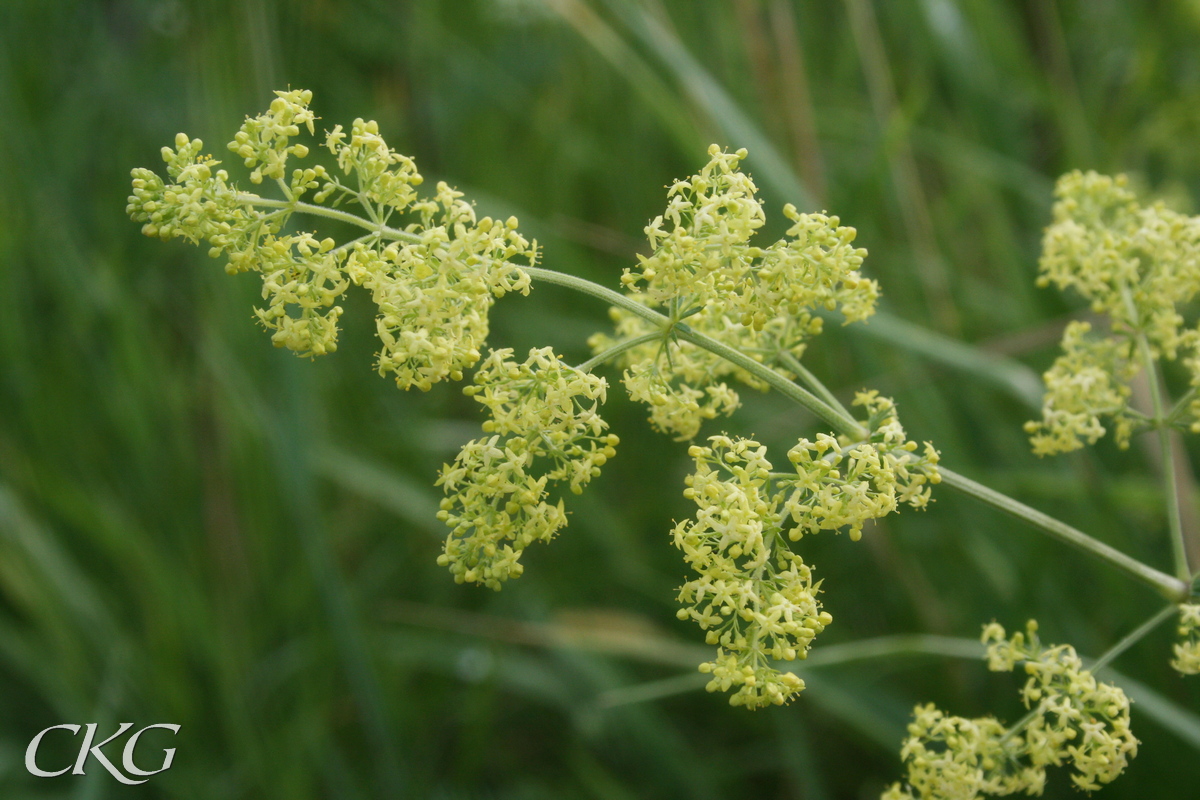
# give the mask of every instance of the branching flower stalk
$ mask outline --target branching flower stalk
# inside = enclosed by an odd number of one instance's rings
[[[536,280],[571,288],[627,310],[698,346],[730,359],[736,359],[738,364],[788,399],[798,404],[840,433],[860,438],[864,430],[848,415],[769,367],[692,330],[682,322],[672,325],[670,319],[631,301],[624,295],[581,278],[543,268],[532,268],[525,270]],[[939,469],[944,484],[977,500],[1022,520],[1036,529],[1104,561],[1152,587],[1166,598],[1180,602],[1191,596],[1190,582],[1181,580],[1143,563],[1079,530],[1017,500],[980,484],[942,465]]]
[[[1191,594],[1190,584],[1146,564],[1068,524],[943,466],[940,470],[943,484],[1026,523],[1056,539],[1103,560],[1151,587],[1168,600],[1183,603]]]
[[[802,679],[776,665],[806,657],[813,638],[833,620],[818,601],[820,582],[793,546],[812,532],[844,530],[858,540],[866,524],[905,506],[924,508],[939,481],[1112,564],[1159,591],[1180,611],[1174,666],[1183,673],[1200,672],[1200,605],[1194,605],[1177,504],[1169,513],[1177,576],[1167,575],[1035,509],[939,466],[936,449],[908,440],[891,400],[864,390],[849,410],[800,361],[828,312],[839,312],[848,325],[873,314],[879,286],[859,273],[866,251],[854,245],[855,232],[836,217],[783,208],[792,225],[782,239],[764,246],[753,239],[766,219],[753,182],[739,167],[747,153],[712,147],[700,172],[670,187],[666,211],[645,228],[652,252],[622,276],[623,293],[537,265],[538,246],[518,233],[516,219],[479,218],[461,194],[442,182],[423,198],[415,163],[386,145],[375,122],[355,120],[348,131],[337,125],[323,138],[339,169],[287,166],[310,152],[292,139],[316,128],[308,91],[278,92],[267,113],[247,119],[228,146],[250,170],[250,182],[276,184],[283,200],[238,190],[198,141],[181,134],[163,153],[168,181],[146,169],[135,169],[128,211],[150,237],[186,239],[228,259],[227,272],[259,272],[265,301],[255,314],[276,345],[310,358],[336,351],[340,299],[352,284],[368,291],[377,307],[378,371],[408,390],[476,373],[465,391],[488,410],[482,436],[468,443],[437,479],[446,495],[439,516],[451,530],[439,560],[458,580],[496,588],[524,571],[520,556],[531,543],[552,539],[569,521],[559,489],[578,494],[614,455],[618,440],[599,413],[609,385],[592,370],[608,360],[617,362],[630,397],[649,406],[651,425],[681,441],[694,439],[705,421],[730,413],[741,403],[733,383],[779,392],[830,427],[788,451],[792,471],[775,472],[761,443],[720,434],[688,450],[697,465],[684,494],[698,505],[695,518],[678,523],[671,536],[695,574],[679,589],[680,617],[697,623],[718,652],[700,668],[712,676],[708,689],[730,691],[733,705],[784,704],[804,688]],[[1121,181],[1076,173],[1060,181],[1054,224],[1047,230],[1042,282],[1074,287],[1112,319],[1110,335],[1097,339],[1087,323],[1073,323],[1064,334],[1064,354],[1048,373],[1043,419],[1027,426],[1038,454],[1068,451],[1099,439],[1108,421],[1122,446],[1137,430],[1158,430],[1167,480],[1173,486],[1169,428],[1200,430],[1200,329],[1185,329],[1177,307],[1200,291],[1200,223],[1157,206],[1141,209]],[[964,720],[921,705],[902,754],[910,768],[907,789],[898,784],[886,797],[958,797],[1040,790],[1046,764],[1073,763],[1076,785],[1089,790],[1112,779],[1136,751],[1123,692],[1095,682],[1068,644],[1043,649],[1032,625],[1010,639],[994,624],[984,630],[993,669],[1026,664],[1029,722],[1008,730],[992,719]],[[573,368],[550,348],[535,348],[522,360],[509,349],[486,351],[489,308],[508,292],[528,293],[537,280],[564,286],[608,302],[615,331],[591,337],[592,358]],[[1191,390],[1168,411],[1157,362],[1181,356],[1192,377]],[[289,229],[297,213],[349,224],[366,232],[347,242]],[[1153,416],[1129,407],[1130,382],[1143,368],[1150,373]]]
[[[1194,398],[1168,412],[1160,363],[1180,359],[1190,374],[1193,391],[1200,383],[1200,329],[1186,326],[1181,310],[1200,292],[1200,220],[1167,209],[1162,203],[1140,206],[1123,175],[1113,178],[1092,173],[1071,172],[1058,181],[1052,222],[1044,235],[1039,284],[1074,290],[1088,300],[1094,313],[1107,315],[1111,329],[1098,336],[1087,322],[1074,322],[1064,332],[1063,354],[1046,374],[1047,389],[1042,420],[1026,424],[1035,452],[1041,455],[1067,452],[1097,441],[1108,431],[1104,423],[1108,420],[1118,445],[1127,448],[1131,434],[1149,428],[1157,431],[1168,500],[1167,511],[1176,576],[1185,583],[1190,578],[1180,517],[1170,438],[1171,428],[1200,432],[1200,404]],[[1152,417],[1139,412],[1130,405],[1132,379],[1145,370],[1152,403]]]
[[[392,241],[419,246],[423,236],[414,230],[379,224],[345,211],[299,200],[304,192],[288,189],[291,199],[279,200],[233,190],[224,171],[212,172],[217,162],[199,155],[200,143],[181,134],[176,140],[176,149],[163,148],[173,182],[169,187],[150,170],[134,170],[134,189],[129,206],[130,215],[144,224],[142,232],[165,240],[179,236],[195,243],[210,241],[212,257],[230,254],[230,272],[247,262],[254,268],[253,256],[261,256],[258,241],[275,237],[295,212],[346,222],[371,232],[353,243],[355,249]],[[663,338],[681,339],[728,360],[798,404],[842,434],[861,437],[862,428],[847,413],[763,363],[733,349],[682,322],[671,318],[608,288],[572,275],[524,264],[520,270],[531,279],[560,285],[592,296],[656,326]],[[1145,565],[1133,570],[1128,559],[1077,530],[1074,536],[1062,536],[1068,527],[1014,500],[975,484],[942,466],[941,473],[947,484],[1020,518],[1043,531],[1071,542],[1151,585],[1168,596],[1182,601],[1191,593],[1185,581],[1170,578]],[[320,166],[299,172],[299,187],[329,178],[329,174]],[[310,92],[281,92],[278,102],[307,106]],[[299,126],[289,123],[277,140],[284,143],[299,132]],[[1181,405],[1169,417],[1172,424],[1196,411]],[[347,202],[365,193],[340,190],[340,200]],[[638,344],[652,342],[660,335],[648,332]],[[622,351],[638,346],[628,339],[622,344]],[[258,207],[276,209],[266,215],[254,211]],[[237,222],[241,239],[230,239]],[[420,175],[412,174],[411,185],[420,185]],[[821,385],[819,394],[832,396]],[[312,120],[302,117],[300,121],[309,126]],[[362,133],[367,133],[367,123],[361,123]],[[295,304],[306,308],[312,302]],[[535,254],[533,246],[524,251]]]

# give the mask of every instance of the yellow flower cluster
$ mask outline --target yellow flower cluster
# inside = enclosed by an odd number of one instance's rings
[[[1101,416],[1112,418],[1116,443],[1125,448],[1133,432],[1135,420],[1129,415],[1130,382],[1142,368],[1132,340],[1089,337],[1093,325],[1085,321],[1073,321],[1066,327],[1062,342],[1063,353],[1043,376],[1048,390],[1043,406],[1043,421],[1026,423],[1036,455],[1049,455],[1078,449],[1084,441],[1091,445],[1106,433]]]
[[[438,563],[449,567],[457,582],[479,583],[498,590],[502,582],[523,572],[519,559],[525,547],[536,541],[548,541],[568,522],[562,502],[549,502],[548,483],[565,483],[577,495],[615,453],[618,437],[609,433],[596,408],[605,401],[607,384],[604,379],[569,367],[549,348],[531,350],[525,363],[513,361],[511,348],[493,351],[476,372],[474,385],[463,389],[489,410],[491,418],[482,425],[487,436],[467,443],[452,465],[445,465],[437,483],[446,491],[438,517],[452,529]]]
[[[662,357],[656,355],[640,361],[634,359],[648,354],[655,345],[643,345],[628,352],[623,360],[627,365],[623,381],[631,398],[648,406],[650,410],[649,420],[656,429],[673,435],[679,441],[691,440],[697,435],[703,420],[730,414],[740,406],[740,400],[735,390],[718,378],[730,372],[728,363],[705,351],[685,343],[671,342]],[[620,321],[618,331],[630,329],[638,332],[624,338],[631,338],[651,331],[650,325],[640,318],[630,315]],[[614,343],[598,335],[589,340],[597,353]]]
[[[831,614],[821,611],[809,567],[784,544],[777,498],[770,494],[770,464],[766,459],[766,448],[752,440],[714,436],[709,447],[693,446],[689,452],[696,462],[696,472],[688,478],[685,494],[700,507],[695,519],[679,523],[673,531],[674,544],[683,551],[685,560],[700,576],[681,587],[679,618],[695,620],[707,634],[707,643],[718,645],[717,658],[700,666],[701,671],[713,674],[708,691],[738,689],[730,698],[731,704],[752,707],[785,703],[804,688],[804,682],[793,673],[776,670],[771,661],[805,658],[812,639],[832,621]]]
[[[656,306],[681,301],[686,308],[710,305],[758,331],[781,312],[793,316],[806,315],[816,308],[841,308],[849,320],[861,320],[873,313],[877,289],[874,282],[862,280],[857,271],[867,252],[853,246],[855,229],[839,226],[839,219],[821,214],[801,214],[789,203],[783,213],[794,223],[784,238],[766,248],[750,245],[753,236],[766,220],[753,180],[739,169],[747,153],[744,149],[728,154],[715,145],[709,148],[710,161],[693,177],[676,183],[669,189],[667,212],[653,220],[645,229],[653,255],[639,257],[639,267],[625,270],[621,283]]]
[[[709,148],[710,161],[695,175],[670,187],[666,212],[645,228],[653,252],[624,274],[621,281],[635,300],[665,312],[669,317],[791,375],[776,362],[786,353],[799,359],[809,338],[821,332],[822,320],[815,311],[840,309],[848,322],[865,319],[874,312],[878,286],[858,273],[867,251],[853,246],[855,230],[824,214],[802,214],[789,204],[783,211],[793,224],[782,239],[767,247],[753,246],[750,240],[766,219],[753,181],[739,169],[746,150],[728,154],[715,145]],[[638,346],[622,354],[626,385],[633,399],[649,404],[653,426],[684,441],[695,437],[703,420],[732,412],[740,403],[737,393],[724,382],[732,377],[758,389],[767,389],[763,382],[707,351],[667,336],[663,342]],[[653,325],[630,313],[613,308],[615,337],[598,334],[588,341],[596,352],[654,331]]]
[[[1184,361],[1193,375],[1193,385],[1200,385],[1200,331],[1186,327],[1179,309],[1200,291],[1200,219],[1173,212],[1160,203],[1142,208],[1123,178],[1075,171],[1058,180],[1052,223],[1045,233],[1038,285],[1053,284],[1061,290],[1072,287],[1088,300],[1094,312],[1108,315],[1112,327],[1105,337],[1093,337],[1088,323],[1077,322],[1067,327],[1063,342],[1064,353],[1045,375],[1047,388],[1041,420],[1026,424],[1035,452],[1041,455],[1071,451],[1096,440],[1106,432],[1102,419],[1111,418],[1118,444],[1125,447],[1137,420],[1128,407],[1129,383],[1147,364],[1146,349],[1153,360],[1175,360],[1182,350],[1192,355]],[[1200,419],[1199,405],[1190,411],[1193,419]],[[1170,423],[1194,424],[1180,417]],[[1144,350],[1135,344],[1144,337]]]
[[[422,223],[410,227],[420,240],[416,242],[392,242],[381,248],[357,242],[346,266],[352,280],[370,290],[379,311],[375,322],[382,347],[377,361],[380,375],[391,373],[401,388],[413,386],[425,390],[442,379],[462,380],[462,371],[475,365],[489,332],[488,315],[494,299],[512,291],[529,293],[529,276],[509,259],[521,255],[534,256],[527,243],[516,231],[516,218],[501,223],[487,218],[476,221],[473,208],[445,183],[438,183],[435,199],[414,205]]]
[[[310,135],[315,133],[314,126],[315,117],[308,106],[312,98],[312,91],[303,90],[278,91],[267,112],[254,118],[248,118],[227,148],[243,159],[246,167],[254,169],[250,176],[251,183],[260,184],[264,177],[282,181],[286,176],[286,166],[289,154],[304,159],[308,154],[308,147],[302,144],[288,146],[289,139],[300,135],[300,126],[306,127]]]
[[[1098,683],[1070,645],[1043,647],[1038,640],[1036,621],[1030,620],[1024,634],[1017,632],[1007,639],[1004,628],[995,622],[985,626],[982,641],[988,645],[988,666],[992,671],[1011,671],[1017,663],[1024,663],[1025,672],[1030,675],[1021,693],[1025,707],[1039,711],[1022,731],[1027,756],[1034,767],[1070,763],[1076,772],[1070,777],[1077,788],[1092,792],[1115,779],[1137,753],[1138,741],[1130,730],[1130,701],[1118,686]]]
[[[262,241],[257,249],[257,266],[263,277],[263,299],[268,301],[267,308],[255,308],[256,316],[266,329],[273,331],[272,342],[278,347],[285,347],[303,356],[318,356],[336,350],[337,323],[343,308],[334,304],[348,288],[349,282],[343,269],[345,251],[335,250],[335,241],[329,238],[318,241],[310,232],[294,235],[272,236]]]
[[[796,471],[796,478],[781,478],[778,483],[788,487],[781,508],[797,524],[787,532],[791,540],[797,540],[807,533],[848,528],[850,538],[858,541],[865,522],[886,516],[902,503],[921,510],[929,503],[932,485],[941,482],[938,468],[939,454],[928,441],[919,455],[917,442],[909,441],[896,416],[894,402],[871,391],[857,394],[854,405],[864,407],[868,413],[866,438],[860,442],[820,433],[813,442],[803,438],[787,454]]]
[[[377,122],[354,119],[348,139],[340,123],[327,134],[325,145],[337,158],[338,165],[344,176],[355,175],[357,190],[350,189],[337,181],[329,180],[315,198],[319,202],[336,193],[341,199],[355,200],[361,197],[378,206],[390,209],[404,210],[418,200],[415,188],[423,182],[412,159],[391,149],[380,134]]]
[[[883,793],[881,800],[972,800],[982,795],[1002,796],[1022,791],[1035,795],[1042,793],[1046,771],[1020,763],[1023,740],[1019,736],[1006,738],[1006,728],[993,717],[969,718],[947,715],[931,704],[917,706],[901,751],[901,758],[908,766],[907,786],[896,783]]]
[[[161,152],[171,183],[166,183],[152,170],[141,168],[132,169],[132,193],[128,199],[127,212],[134,221],[143,223],[142,234],[166,241],[179,236],[196,245],[205,240],[214,246],[210,254],[218,255],[228,249],[242,250],[245,246],[243,237],[251,238],[262,232],[275,233],[280,229],[276,217],[263,218],[238,202],[236,189],[228,183],[228,172],[212,169],[220,163],[202,154],[203,142],[180,133],[175,136],[175,147],[162,147]]]
[[[989,670],[1010,672],[1020,663],[1029,677],[1021,692],[1024,705],[1033,712],[1021,725],[1007,729],[993,718],[967,719],[945,715],[930,704],[917,707],[900,755],[908,767],[907,786],[896,783],[882,795],[883,800],[969,800],[985,795],[1001,796],[1022,792],[1033,795],[1042,794],[1046,780],[1045,767],[1068,764],[1075,769],[1070,778],[1077,788],[1091,792],[1114,780],[1137,754],[1138,742],[1129,728],[1130,701],[1120,688],[1097,682],[1070,645],[1043,647],[1038,640],[1036,621],[1029,621],[1025,633],[1017,632],[1009,639],[1003,627],[994,622],[984,627],[982,640],[986,645]]]
[[[1177,632],[1182,641],[1176,643],[1173,648],[1175,657],[1171,662],[1171,666],[1182,674],[1187,675],[1200,674],[1200,604],[1180,604],[1180,619]]]
[[[757,189],[750,177],[740,171],[739,164],[748,152],[724,153],[716,144],[709,147],[710,161],[688,180],[676,181],[668,191],[668,204],[664,215],[655,218],[645,229],[653,254],[639,257],[639,267],[625,270],[622,284],[645,295],[652,304],[660,305],[681,298],[706,299],[739,290],[735,280],[746,265],[748,243],[754,232],[765,223],[765,213],[756,198]]]
[[[805,533],[849,527],[852,538],[858,539],[864,522],[893,512],[900,501],[921,509],[929,501],[929,484],[938,483],[937,454],[928,444],[923,455],[915,456],[916,443],[907,442],[891,401],[872,392],[860,394],[857,403],[868,410],[867,440],[851,444],[823,434],[815,445],[803,440],[789,453],[796,475],[773,473],[764,445],[752,440],[713,436],[707,446],[692,446],[689,451],[697,466],[683,493],[699,506],[695,519],[677,523],[672,539],[698,576],[680,589],[680,619],[692,619],[706,632],[707,643],[718,645],[717,658],[700,666],[712,676],[709,691],[736,689],[729,702],[754,707],[787,702],[805,687],[795,673],[778,671],[772,662],[805,658],[813,638],[833,620],[816,599],[819,584],[813,582],[811,569],[787,545]]]
[[[511,291],[529,292],[529,277],[513,259],[536,260],[536,246],[518,233],[515,217],[503,222],[476,217],[473,207],[445,183],[438,183],[433,197],[419,198],[416,189],[424,181],[410,158],[390,150],[373,121],[355,120],[348,134],[338,125],[324,139],[348,185],[321,166],[293,170],[287,183],[287,159],[307,157],[307,146],[289,143],[304,128],[314,131],[310,91],[278,92],[267,113],[246,120],[228,147],[252,169],[251,182],[260,184],[264,177],[276,181],[286,199],[281,201],[238,192],[212,157],[200,155],[203,142],[178,134],[175,149],[163,148],[170,184],[148,169],[135,169],[128,211],[147,235],[209,243],[211,256],[228,255],[228,272],[255,271],[262,275],[264,307],[256,309],[256,317],[271,332],[273,343],[309,357],[335,351],[340,307],[335,304],[352,283],[368,288],[378,308],[377,329],[382,345],[377,364],[381,374],[392,374],[400,387],[425,389],[445,378],[457,380],[477,362],[488,333],[488,313],[495,298]],[[374,229],[361,238],[340,244],[312,233],[280,234],[305,194],[313,190],[316,203],[361,205],[368,219],[360,221]],[[304,206],[308,213],[347,217],[329,206]],[[397,212],[409,220],[401,229],[387,227]]]

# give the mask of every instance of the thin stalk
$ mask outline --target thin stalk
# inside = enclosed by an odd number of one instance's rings
[[[1133,645],[1142,639],[1154,629],[1177,611],[1176,603],[1170,603],[1133,631],[1124,637],[1111,647],[1088,667],[1088,670],[1094,674],[1105,667]]]
[[[1094,538],[1079,530],[1046,514],[944,467],[939,467],[942,483],[999,510],[1025,521],[1057,539],[1107,561],[1132,576],[1150,585],[1166,598],[1174,602],[1180,602],[1189,596],[1189,587],[1184,581],[1159,571]]]
[[[378,234],[375,233],[369,233],[352,240],[350,240],[334,248],[330,253],[337,253],[341,251],[351,249],[358,244],[374,237]]]
[[[862,435],[861,427],[852,419],[841,414],[814,395],[769,367],[726,345],[694,330],[683,322],[674,322],[668,317],[633,300],[625,295],[576,276],[537,267],[521,267],[532,278],[563,286],[591,295],[653,323],[663,330],[713,353],[750,372],[843,433]]]
[[[372,222],[354,214],[318,205],[297,201],[279,200],[261,197],[253,194],[239,194],[236,199],[248,205],[291,210],[341,221],[378,233],[388,238],[418,244],[422,239],[415,234]]]
[[[1180,511],[1180,502],[1170,432],[1167,422],[1159,369],[1146,335],[1142,333],[1137,336],[1138,347],[1146,364],[1154,417],[1154,424],[1157,429],[1171,543],[1176,575],[1186,582],[1190,577]]]
[[[690,693],[701,689],[712,679],[707,675],[691,670],[682,674],[677,674],[670,677],[631,685],[615,687],[599,693],[594,700],[596,707],[600,709],[609,709],[617,707],[648,702]]]
[[[986,654],[979,640],[930,634],[898,634],[819,647],[811,650],[803,664],[795,664],[794,667],[824,667],[871,659],[884,659],[901,655],[929,655],[978,660]]]
[[[1198,387],[1193,386],[1182,396],[1178,400],[1167,416],[1166,421],[1168,425],[1172,425],[1176,424],[1181,416],[1188,411],[1191,403],[1196,398],[1198,391]]]
[[[697,662],[710,659],[714,653],[709,646],[684,642],[658,634],[640,634],[636,636],[614,636],[597,629],[566,623],[531,622],[476,612],[456,610],[408,601],[393,601],[384,611],[385,621],[485,638],[500,642],[546,648],[568,648],[591,651],[650,663],[694,669]],[[979,660],[986,654],[979,640],[930,634],[896,634],[813,648],[804,660],[774,663],[792,671],[840,666],[849,663],[902,656],[935,656]]]
[[[781,351],[778,357],[779,361],[789,370],[797,374],[803,382],[829,405],[840,412],[845,417],[854,417],[850,412],[824,384],[812,372],[808,370],[794,354],[788,351]]]
[[[1043,713],[1042,703],[1044,700],[1031,709],[1020,719],[1006,730],[999,740],[1001,746],[1005,744],[1031,722],[1035,718]]]
[[[831,407],[815,395],[767,366],[726,345],[683,324],[677,324],[675,328],[679,338],[697,345],[723,358],[759,378],[788,398],[801,405],[839,432],[858,438],[864,438],[866,431],[852,418]]]
[[[590,372],[597,366],[625,352],[643,344],[659,340],[664,336],[661,331],[656,331],[617,344],[605,350],[577,366],[576,369],[582,372]]]

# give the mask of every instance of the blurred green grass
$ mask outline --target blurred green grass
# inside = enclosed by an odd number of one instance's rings
[[[123,214],[130,167],[151,166],[178,129],[203,138],[217,155],[239,122],[284,85],[311,88],[324,125],[367,116],[430,177],[457,184],[489,214],[515,213],[544,246],[545,264],[614,286],[673,179],[692,173],[710,141],[745,147],[778,235],[782,202],[806,200],[858,228],[890,317],[862,331],[830,325],[806,359],[843,399],[865,385],[895,396],[911,435],[936,441],[949,465],[1065,519],[1155,565],[1167,564],[1161,491],[1146,453],[1101,447],[1045,462],[1031,457],[1019,427],[1030,414],[1031,375],[1052,360],[1059,329],[1080,304],[1032,286],[1054,176],[1073,167],[1130,172],[1137,184],[1186,210],[1200,189],[1200,6],[1190,0],[990,3],[984,0],[647,2],[592,0],[227,1],[11,0],[0,5],[0,694],[0,796],[11,798],[187,797],[476,798],[870,797],[900,775],[897,750],[911,705],[930,700],[957,713],[1018,717],[1013,681],[969,661],[916,657],[812,670],[809,690],[795,706],[749,714],[698,690],[692,670],[664,655],[702,640],[672,613],[683,566],[666,538],[672,519],[691,513],[681,494],[686,449],[650,432],[641,411],[615,392],[607,414],[625,444],[602,478],[572,505],[571,525],[555,544],[529,553],[527,575],[498,594],[454,585],[438,566],[435,472],[478,427],[478,413],[452,386],[406,395],[370,371],[373,331],[365,297],[350,297],[340,351],[308,365],[274,349],[251,320],[254,280],[230,278],[195,249],[143,239]],[[832,535],[804,543],[836,620],[819,645],[915,631],[970,639],[991,618],[1011,626],[1037,615],[1047,636],[1095,656],[1157,608],[1152,593],[1002,517],[942,491],[932,511],[891,517],[856,544]],[[22,767],[25,744],[53,723],[179,722],[176,765],[136,790],[118,785],[93,764],[88,778],[32,779]],[[605,308],[550,286],[497,305],[491,343],[520,349],[547,344],[582,359],[586,335],[606,325]],[[1191,740],[1135,705],[1141,755],[1104,797],[1181,796],[1200,779]],[[1200,689],[1170,673],[1165,628],[1116,663],[1169,709],[1200,710]],[[734,420],[705,429],[753,432],[778,453],[815,424],[774,396],[752,396]],[[537,625],[612,630],[641,650],[530,635]],[[1056,774],[1046,796],[1074,796]]]

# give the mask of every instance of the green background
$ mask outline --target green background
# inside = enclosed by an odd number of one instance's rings
[[[867,798],[901,776],[898,749],[912,705],[932,701],[952,713],[1017,719],[1019,676],[989,674],[981,661],[911,655],[807,670],[808,689],[794,705],[749,713],[701,691],[702,633],[673,617],[685,567],[666,534],[694,508],[681,495],[687,448],[653,432],[616,384],[605,413],[624,442],[603,476],[569,506],[572,521],[556,543],[526,553],[527,573],[500,593],[456,585],[435,562],[442,536],[433,479],[483,418],[454,385],[405,394],[372,372],[373,326],[369,297],[351,293],[339,352],[308,364],[272,347],[250,316],[258,281],[229,277],[199,249],[145,239],[123,214],[130,167],[161,167],[158,150],[183,129],[219,156],[244,116],[265,109],[274,88],[311,88],[323,128],[366,116],[430,178],[451,181],[491,215],[515,214],[544,247],[544,265],[611,285],[644,245],[641,229],[665,204],[665,185],[698,169],[710,142],[752,150],[747,164],[768,203],[767,238],[782,233],[781,203],[838,214],[871,252],[865,270],[882,284],[887,319],[824,333],[805,361],[845,401],[864,386],[895,396],[910,436],[935,441],[947,465],[1058,516],[1164,570],[1169,563],[1161,487],[1149,441],[1039,461],[1030,454],[1020,424],[1038,413],[1038,373],[1052,361],[1063,324],[1083,312],[1079,301],[1032,285],[1054,177],[1072,168],[1129,172],[1136,186],[1187,211],[1200,186],[1200,2],[982,0],[630,2],[619,0],[6,1],[0,4],[0,796],[7,798]],[[857,542],[829,534],[803,541],[835,620],[819,647],[903,632],[971,638],[992,618],[1014,629],[1036,615],[1045,637],[1095,657],[1160,607],[1150,589],[1015,522],[942,490],[929,512],[892,515]],[[1200,790],[1200,683],[1169,670],[1169,624],[1115,662],[1132,697],[1142,753],[1103,798],[1187,797]],[[144,739],[143,766],[153,765],[153,748],[178,747],[173,768],[130,790],[91,761],[87,776],[36,780],[22,766],[28,740],[54,723],[180,723],[179,736]],[[582,361],[586,336],[608,324],[602,303],[539,285],[528,298],[506,297],[494,309],[492,346],[546,346]],[[780,398],[747,391],[744,410],[702,431],[754,434],[781,455],[818,423]],[[41,752],[43,766],[67,764],[74,754],[66,734]],[[1045,796],[1076,797],[1058,769]],[[1185,525],[1195,535],[1195,490],[1184,499]]]

